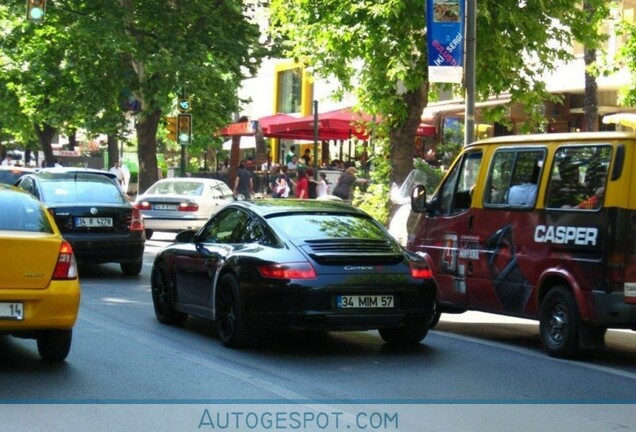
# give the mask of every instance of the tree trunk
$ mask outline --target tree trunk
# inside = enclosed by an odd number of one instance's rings
[[[255,135],[255,143],[256,147],[255,152],[255,164],[256,170],[260,170],[261,165],[267,162],[268,155],[266,150],[265,139],[263,135],[263,132],[259,125],[256,130]]]
[[[55,164],[55,160],[51,144],[54,137],[57,131],[55,128],[48,124],[44,123],[43,125],[35,125],[34,128],[44,155],[47,167],[53,167]]]
[[[108,168],[113,167],[116,161],[120,160],[118,146],[117,137],[109,134],[107,137],[107,144],[108,164]]]
[[[585,46],[584,48],[585,78],[584,111],[584,126],[586,131],[598,131],[598,100],[597,89],[598,89],[596,77],[588,72],[590,68],[596,61],[596,49]],[[590,20],[596,11],[589,3],[588,1],[584,1],[583,6]]]
[[[390,144],[390,155],[391,163],[390,184],[395,183],[399,185],[404,181],[413,168],[413,161],[415,140],[417,129],[421,122],[422,113],[428,102],[428,83],[423,83],[418,90],[405,93],[403,97],[407,110],[407,120],[400,128],[392,129],[389,134]]]
[[[229,169],[228,176],[228,180],[230,189],[234,190],[234,184],[237,171],[240,160],[240,141],[241,137],[238,135],[230,137],[232,138],[232,144],[230,154]]]
[[[156,136],[161,113],[160,109],[151,113],[147,116],[139,118],[136,124],[136,130],[138,142],[138,160],[139,164],[138,189],[140,193],[144,191],[158,180],[157,149]]]
[[[77,145],[77,139],[76,134],[77,130],[76,129],[72,129],[69,133],[68,140],[69,138],[69,150],[74,151]]]
[[[596,49],[584,49],[584,59],[586,67],[585,78],[585,86],[584,107],[585,131],[598,131],[598,101],[597,88],[598,88],[595,76],[591,75],[588,71],[589,66],[596,62]]]

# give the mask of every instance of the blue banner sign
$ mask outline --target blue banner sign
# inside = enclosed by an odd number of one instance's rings
[[[461,0],[427,0],[427,28],[428,60],[429,82],[461,83],[463,78],[464,30],[464,16],[465,2]]]

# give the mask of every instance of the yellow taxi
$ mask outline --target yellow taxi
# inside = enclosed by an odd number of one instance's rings
[[[70,351],[73,328],[77,318],[81,293],[75,256],[70,244],[64,240],[52,217],[44,206],[30,194],[8,185],[0,184],[0,269],[0,333],[22,338],[36,339],[39,355],[44,361],[59,362],[65,360]]]

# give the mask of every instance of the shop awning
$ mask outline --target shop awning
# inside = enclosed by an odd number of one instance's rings
[[[271,126],[283,122],[287,122],[298,119],[288,114],[278,113],[273,115],[262,117],[255,121],[248,121],[232,123],[224,127],[217,132],[216,136],[251,136],[255,134],[257,128],[260,126],[265,136],[269,133]]]

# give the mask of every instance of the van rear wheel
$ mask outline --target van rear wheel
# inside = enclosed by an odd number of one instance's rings
[[[579,339],[579,330],[580,321],[577,306],[572,294],[565,286],[557,286],[549,291],[542,302],[540,310],[540,333],[542,345],[548,354],[553,357],[566,358],[570,358],[579,354],[580,350],[578,341]]]

